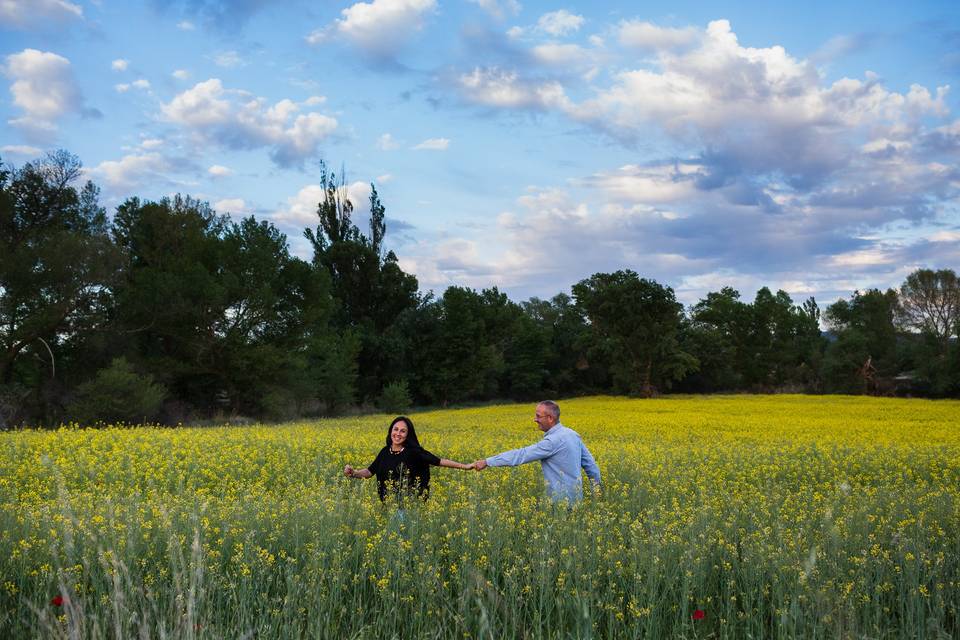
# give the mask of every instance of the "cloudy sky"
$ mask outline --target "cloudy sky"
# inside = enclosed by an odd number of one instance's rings
[[[496,285],[516,300],[553,296],[595,272],[629,268],[673,287],[686,304],[728,284],[750,299],[761,285],[828,303],[859,288],[897,286],[915,267],[960,268],[960,2],[815,0],[790,8],[767,2],[720,3],[598,1],[568,4],[522,0],[374,0],[356,3],[261,0],[0,0],[0,158],[16,166],[61,147],[78,154],[110,210],[129,196],[153,199],[180,192],[207,200],[221,213],[271,219],[286,233],[295,252],[309,258],[301,230],[315,224],[319,161],[345,171],[361,228],[371,181],[387,208],[387,243],[426,291],[454,284],[482,288]]]

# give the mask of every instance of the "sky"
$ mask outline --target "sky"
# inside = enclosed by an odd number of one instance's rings
[[[537,2],[521,0],[381,0],[354,3],[265,0],[0,0],[0,159],[16,167],[61,148],[78,155],[109,213],[130,196],[153,200],[181,192],[208,202],[221,214],[270,220],[286,234],[294,254],[311,258],[302,229],[316,226],[321,162],[345,178],[358,226],[365,231],[371,182],[386,208],[387,246],[427,292],[457,285],[479,289],[496,286],[516,301],[554,296],[594,273],[627,269],[671,287],[686,305],[729,285],[750,301],[761,286],[787,291],[797,303],[813,295],[822,306],[863,289],[898,287],[915,268],[960,268],[960,2],[710,2]]]

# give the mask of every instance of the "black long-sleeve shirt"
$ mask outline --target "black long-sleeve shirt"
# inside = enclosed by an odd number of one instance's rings
[[[426,498],[429,492],[430,472],[430,465],[439,466],[441,458],[419,447],[405,447],[400,453],[391,452],[389,446],[384,446],[367,469],[377,477],[378,493],[381,501],[385,501],[389,491],[395,491],[401,493],[406,490],[414,489],[420,497]]]

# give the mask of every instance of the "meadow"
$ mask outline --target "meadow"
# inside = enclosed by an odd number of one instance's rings
[[[380,415],[273,426],[186,428],[78,428],[0,433],[0,638],[945,638],[960,637],[960,402],[826,396],[726,396],[641,400],[601,397],[561,401],[563,423],[581,433],[604,473],[604,492],[568,509],[543,501],[540,465],[475,472],[435,469],[430,501],[407,508],[402,516],[377,500],[375,481],[343,478],[343,465],[367,466],[382,445],[390,416]],[[424,447],[439,455],[464,462],[537,441],[533,403],[411,414]]]

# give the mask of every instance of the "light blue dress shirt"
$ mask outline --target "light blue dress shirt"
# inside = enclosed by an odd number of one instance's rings
[[[505,466],[515,466],[534,461],[540,461],[547,487],[547,494],[555,501],[566,500],[573,502],[582,498],[582,479],[580,470],[583,469],[594,484],[599,486],[601,481],[600,470],[594,459],[577,432],[558,423],[547,431],[539,442],[529,446],[501,453],[486,459],[487,464],[492,467]]]

